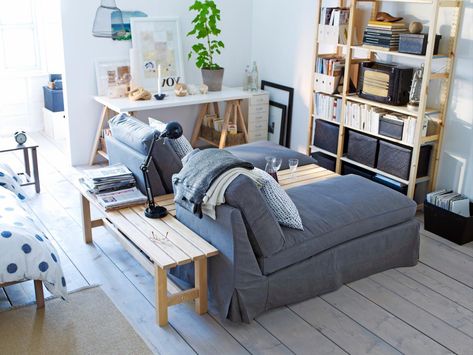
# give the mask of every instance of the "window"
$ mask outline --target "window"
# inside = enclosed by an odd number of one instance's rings
[[[6,73],[17,71],[32,71],[41,70],[41,62],[37,21],[34,15],[33,0],[16,0],[12,1],[0,1],[0,72]]]
[[[42,96],[42,86],[47,84],[47,73],[61,73],[63,69],[62,33],[60,23],[60,0],[0,0],[0,135],[10,135],[13,131],[20,130],[34,131],[41,130],[43,125],[42,112],[43,101]]]

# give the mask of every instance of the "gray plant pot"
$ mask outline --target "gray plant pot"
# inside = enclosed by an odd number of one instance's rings
[[[224,68],[214,70],[208,69],[202,69],[202,71],[203,83],[208,86],[210,92],[211,91],[221,91],[222,89],[222,85],[224,73]]]

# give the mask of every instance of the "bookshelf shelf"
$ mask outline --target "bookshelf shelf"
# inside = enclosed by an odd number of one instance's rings
[[[316,115],[313,115],[313,118],[318,120],[322,120],[336,125],[340,125],[340,123],[336,121],[327,119]]]
[[[311,148],[313,152],[320,152],[335,158],[337,157],[337,154],[333,153],[318,147],[313,145],[311,145]]]
[[[400,113],[409,116],[418,117],[418,110],[416,111],[408,109],[407,106],[395,106],[381,103],[362,98],[355,95],[347,95],[346,98],[349,101],[364,104],[394,112]],[[430,108],[426,108],[425,111],[426,114],[432,114],[440,112],[438,109]]]
[[[324,119],[315,113],[314,95],[318,92],[314,90],[315,75],[311,72],[313,80],[311,88],[312,99],[309,119],[308,140],[307,150],[308,154],[317,151],[324,153],[336,159],[336,172],[341,173],[343,163],[349,163],[359,167],[407,185],[409,197],[414,198],[416,184],[429,181],[428,190],[432,190],[435,186],[439,163],[452,77],[449,73],[453,73],[455,54],[458,39],[459,25],[463,11],[463,0],[338,0],[338,7],[350,8],[347,29],[347,44],[339,44],[319,43],[318,32],[321,18],[325,18],[326,25],[328,12],[322,9],[328,7],[333,7],[333,2],[325,0],[320,0],[317,7],[313,63],[314,69],[318,58],[326,53],[319,52],[320,45],[331,45],[336,53],[331,53],[335,56],[343,57],[345,62],[342,93],[329,96],[342,99],[340,118],[340,123],[325,119],[323,120],[337,125],[339,130],[337,155],[313,146],[314,123],[315,119]],[[402,58],[414,68],[424,65],[424,76],[421,84],[419,110],[411,110],[404,106],[394,106],[362,98],[350,92],[350,78],[353,73],[353,65],[365,61],[376,61],[377,54],[389,56],[389,58]],[[366,16],[360,16],[360,12],[369,11],[373,20],[383,4],[389,2],[429,4],[429,7],[421,7],[423,14],[409,14],[423,17],[428,24],[428,43],[425,55],[417,55],[355,45],[354,40],[356,29],[363,29],[366,25]],[[385,141],[392,142],[412,150],[412,158],[408,180],[401,179],[379,170],[348,159],[344,154],[346,150],[344,146],[348,129]],[[347,112],[347,106],[349,102],[357,103],[416,118],[414,142],[411,144],[360,129],[351,127],[345,124],[345,116]],[[439,14],[443,7],[451,8],[444,13],[450,18],[450,35],[442,37],[442,41],[448,41],[445,53],[434,55],[434,42],[439,26],[445,24],[439,22]],[[419,179],[416,179],[421,147],[426,144],[435,145],[431,157],[430,175]],[[437,114],[433,119],[439,126],[437,134],[422,138],[422,133],[424,117],[432,114]],[[440,97],[435,100],[439,105],[440,109],[427,107],[430,82],[437,79],[440,86]],[[432,62],[440,59],[446,59],[446,70],[441,73],[432,73]],[[330,23],[336,23],[337,14],[330,19]],[[358,8],[359,3],[367,4]],[[405,15],[401,13],[395,15]]]

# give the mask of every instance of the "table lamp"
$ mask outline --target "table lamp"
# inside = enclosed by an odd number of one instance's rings
[[[162,138],[166,138],[175,140],[179,138],[183,135],[183,131],[182,127],[179,123],[175,122],[169,122],[166,126],[163,132],[160,133],[156,132],[155,134],[146,159],[143,163],[140,168],[143,174],[145,186],[148,207],[145,210],[145,216],[152,219],[163,218],[169,213],[166,208],[158,205],[155,203],[152,189],[149,177],[149,168],[152,161],[152,154],[155,145],[158,140]],[[163,180],[159,169],[157,169],[159,177]]]

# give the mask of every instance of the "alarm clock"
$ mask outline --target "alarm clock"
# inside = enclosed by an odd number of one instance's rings
[[[27,140],[27,137],[25,132],[23,131],[18,131],[20,132],[15,132],[14,136],[15,140],[19,145],[23,145]]]

